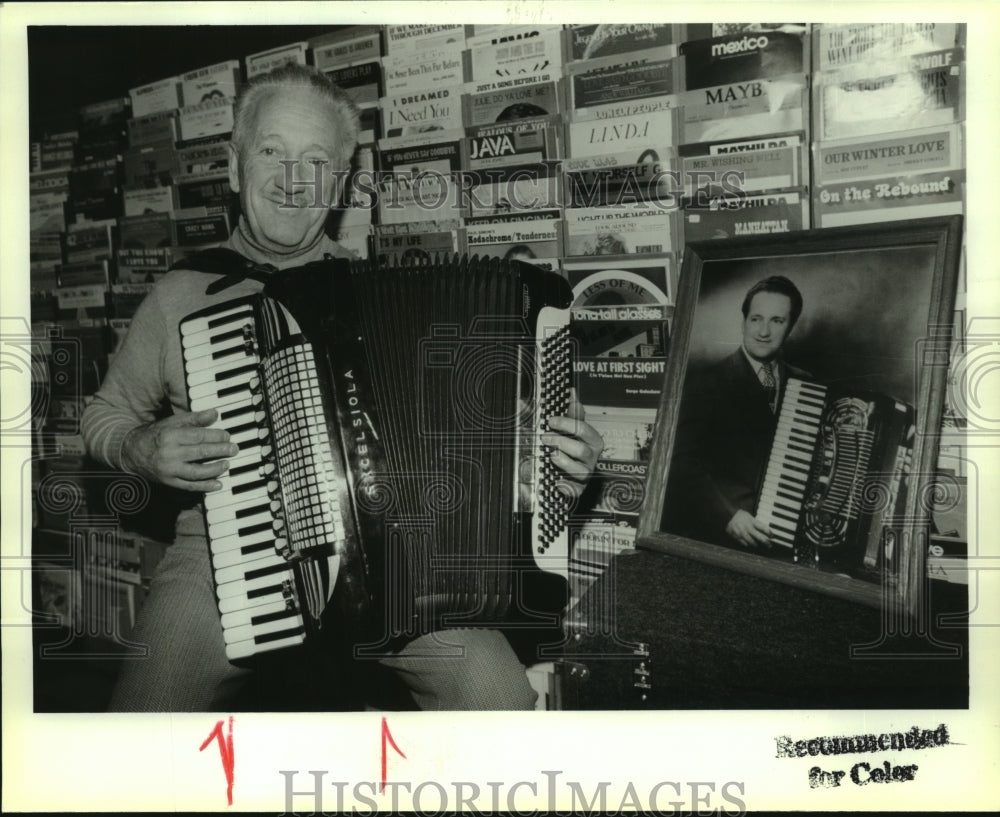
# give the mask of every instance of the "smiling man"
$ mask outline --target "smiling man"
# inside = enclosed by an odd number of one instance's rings
[[[808,377],[807,373],[788,364],[783,357],[783,347],[803,308],[803,299],[797,287],[784,276],[773,276],[757,283],[748,291],[742,303],[742,345],[718,363],[688,378],[680,411],[664,523],[665,529],[714,543],[766,548],[770,543],[770,531],[753,514],[760,476],[769,455],[782,396],[789,377]]]
[[[103,384],[84,414],[81,427],[89,453],[98,460],[178,490],[183,499],[173,543],[159,565],[130,641],[148,646],[147,657],[126,662],[111,702],[113,710],[176,711],[227,708],[237,687],[246,685],[248,672],[228,663],[216,601],[202,503],[203,494],[222,488],[220,481],[237,449],[217,422],[215,411],[189,412],[178,325],[182,319],[206,307],[261,291],[269,273],[327,259],[352,257],[324,233],[330,205],[339,200],[335,183],[348,169],[360,133],[357,111],[346,95],[318,71],[290,64],[252,80],[236,103],[228,175],[241,203],[241,218],[221,256],[227,259],[225,272],[180,267],[163,277],[137,311]],[[452,630],[440,644],[434,633],[416,639],[380,662],[402,682],[419,707],[427,709],[531,709],[536,696],[516,655],[502,633],[484,630]],[[587,480],[602,447],[601,437],[583,419],[580,404],[572,401],[566,417],[550,419],[553,461],[578,488]],[[314,688],[323,679],[303,679],[304,687]],[[294,693],[285,706],[302,705]],[[330,185],[330,190],[316,189],[317,180]]]

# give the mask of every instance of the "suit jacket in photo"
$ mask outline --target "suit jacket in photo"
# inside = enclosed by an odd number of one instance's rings
[[[772,413],[767,393],[742,349],[738,349],[718,363],[688,376],[680,408],[662,529],[703,541],[732,545],[733,541],[725,532],[726,525],[738,509],[753,513],[758,489],[771,449],[780,406],[789,377],[808,378],[808,373],[778,359],[778,411]]]

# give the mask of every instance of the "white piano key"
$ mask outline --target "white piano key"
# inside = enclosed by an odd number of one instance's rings
[[[243,495],[235,495],[224,489],[207,493],[204,498],[207,522],[211,525],[231,520],[236,522],[238,527],[242,527],[249,523],[245,520],[250,517],[237,518],[238,511],[258,506],[266,505],[270,500],[267,494],[266,487]]]
[[[247,594],[253,590],[274,585],[279,585],[286,581],[294,585],[293,570],[289,567],[285,572],[278,572],[246,581],[228,583],[217,588],[217,595],[219,599],[246,598]]]
[[[212,354],[219,349],[241,343],[253,337],[252,319],[246,319],[217,327],[211,330],[186,336],[182,340],[184,360],[188,361]]]
[[[213,567],[217,570],[234,565],[244,564],[249,559],[271,553],[276,553],[273,542],[275,538],[272,531],[268,540],[259,540],[255,542],[241,542],[240,546],[223,551],[212,549],[213,559],[212,557]],[[244,548],[253,547],[258,548],[250,552],[244,552]]]
[[[227,390],[236,386],[241,386],[246,384],[257,375],[253,371],[241,373],[218,381],[213,380],[189,386],[189,396],[192,403],[196,400],[200,400],[203,396],[212,396],[221,402],[228,397],[228,393],[220,396],[220,392]]]
[[[206,316],[191,320],[183,321],[180,325],[181,337],[199,338],[203,336],[207,337],[221,330],[220,326],[237,323],[241,321],[252,320],[252,309],[246,304],[241,304],[234,307]]]
[[[248,658],[260,653],[282,649],[302,644],[304,640],[304,631],[279,639],[258,643],[253,638],[240,642],[226,645],[226,655],[228,660],[237,661]]]
[[[214,384],[220,389],[238,382],[238,378],[246,374],[250,376],[256,376],[256,368],[251,360],[244,358],[231,361],[217,368],[211,368],[187,373],[186,381],[189,388],[189,392],[195,388],[209,383]]]
[[[246,626],[265,628],[270,622],[265,622],[258,624],[253,624],[253,619],[258,617],[277,614],[287,616],[295,616],[298,612],[291,601],[279,597],[254,608],[243,610],[236,610],[221,616],[221,623],[224,629],[231,630]]]
[[[217,372],[223,369],[248,364],[259,364],[259,357],[242,342],[238,344],[224,348],[211,350],[200,356],[193,358],[185,358],[185,370],[189,378],[195,373],[207,371]]]
[[[258,595],[251,598],[244,595],[221,599],[218,604],[221,615],[232,614],[242,610],[252,611],[263,606],[271,603],[278,599],[284,599],[283,590],[280,582],[273,584],[266,584],[262,587],[269,588],[273,587],[273,591],[264,595]]]
[[[273,531],[269,528],[252,534],[238,535],[234,533],[227,536],[212,537],[210,547],[212,553],[218,555],[234,550],[238,552],[241,547],[257,544],[265,541],[270,542],[275,539]]]
[[[245,561],[239,565],[228,567],[215,571],[216,584],[224,584],[234,580],[245,581],[249,580],[248,575],[254,571],[272,568],[285,568],[289,567],[289,562],[279,555],[271,551],[254,559]]]
[[[274,612],[285,613],[280,618],[270,621],[253,624],[248,622],[252,611],[242,611],[223,616],[223,622],[224,638],[226,643],[233,643],[272,633],[284,631],[303,624],[302,615],[293,609],[286,609],[283,602],[273,603],[253,609],[252,613],[254,617]],[[225,622],[227,616],[237,621],[243,618],[247,619],[248,623],[240,625]]]
[[[204,390],[196,396],[190,399],[191,411],[199,411],[212,408],[220,412],[226,410],[239,403],[245,403],[251,398],[250,388],[243,383],[243,388],[221,396],[216,392],[208,392]]]

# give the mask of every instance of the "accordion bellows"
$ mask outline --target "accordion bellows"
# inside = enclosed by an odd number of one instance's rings
[[[220,490],[206,495],[205,504],[214,574],[229,659],[235,660],[302,643],[328,624],[332,598],[340,624],[376,644],[442,627],[503,622],[518,604],[517,573],[525,569],[524,552],[530,546],[533,568],[565,575],[568,549],[565,521],[568,503],[547,452],[536,443],[549,417],[565,413],[571,373],[568,321],[571,292],[562,277],[520,262],[462,257],[413,267],[386,268],[358,261],[330,260],[270,274],[261,294],[230,301],[187,317],[180,326],[191,410],[219,409],[218,423],[240,447]],[[529,515],[519,511],[519,490],[527,462],[532,470],[533,506]]]

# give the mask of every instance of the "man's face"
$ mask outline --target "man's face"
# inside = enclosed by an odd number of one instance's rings
[[[747,315],[743,322],[743,344],[748,354],[756,360],[763,362],[772,360],[779,352],[790,330],[791,300],[787,295],[770,292],[758,292],[751,300]]]
[[[320,96],[310,89],[293,87],[270,90],[262,97],[239,148],[231,148],[229,171],[230,185],[239,194],[245,224],[254,243],[275,255],[292,255],[310,248],[322,235],[330,204],[336,198],[332,171],[347,169],[335,163],[338,136],[335,121]],[[291,185],[283,161],[294,161],[291,180],[312,182],[318,176],[323,183],[319,192],[313,185]],[[322,162],[318,173],[312,162]],[[295,202],[296,207],[281,206],[287,202]]]

